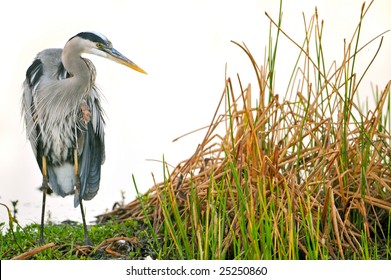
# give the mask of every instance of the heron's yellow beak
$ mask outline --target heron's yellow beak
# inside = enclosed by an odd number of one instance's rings
[[[148,74],[143,69],[138,66],[133,62],[116,50],[117,49],[111,48],[104,49],[104,51],[105,52],[106,52],[108,58],[116,62],[124,65],[134,70],[144,74]]]

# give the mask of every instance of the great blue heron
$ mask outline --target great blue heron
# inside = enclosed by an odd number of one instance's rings
[[[103,113],[100,101],[100,94],[95,84],[96,71],[91,61],[83,57],[82,54],[92,54],[107,58],[145,74],[146,72],[116,50],[108,39],[100,33],[90,32],[81,32],[68,40],[63,49],[47,49],[40,52],[27,70],[22,101],[22,111],[24,115],[27,135],[43,176],[42,190],[43,194],[40,235],[39,243],[44,243],[44,216],[46,200],[46,194],[49,187],[57,194],[63,197],[74,193],[74,207],[80,206],[86,244],[91,244],[86,225],[82,200],[90,200],[96,195],[99,188],[101,168],[105,158],[104,139],[104,124]]]

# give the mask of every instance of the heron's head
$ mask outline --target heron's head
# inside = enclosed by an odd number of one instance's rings
[[[79,49],[80,53],[87,53],[92,54],[103,57],[124,65],[132,69],[142,73],[147,74],[145,71],[115,49],[113,47],[112,43],[102,34],[95,32],[82,32],[69,39],[68,43]]]

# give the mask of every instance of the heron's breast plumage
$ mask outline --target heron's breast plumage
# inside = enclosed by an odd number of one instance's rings
[[[48,161],[55,166],[60,165],[66,161],[73,162],[73,151],[76,146],[76,120],[71,116],[66,116],[60,123],[59,121],[49,124],[43,121],[39,124],[41,135],[40,140],[42,143],[43,153],[48,156]]]

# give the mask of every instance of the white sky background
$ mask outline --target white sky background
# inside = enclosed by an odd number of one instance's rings
[[[135,176],[139,188],[143,193],[152,186],[152,171],[158,180],[162,178],[162,165],[145,159],[161,160],[164,153],[167,162],[174,165],[190,156],[205,133],[198,133],[172,144],[173,139],[185,133],[210,123],[224,86],[225,64],[228,63],[228,73],[236,82],[236,73],[240,74],[243,84],[255,83],[253,69],[244,53],[229,41],[245,42],[260,64],[264,60],[263,54],[268,41],[269,22],[264,13],[266,11],[277,21],[279,1],[213,1],[203,0],[181,1],[177,0],[121,1],[53,1],[37,0],[32,1],[11,1],[1,8],[0,15],[1,36],[0,59],[0,202],[9,205],[11,200],[19,200],[18,217],[23,223],[32,221],[39,222],[42,194],[36,189],[41,185],[42,178],[24,131],[20,113],[21,86],[27,69],[37,53],[43,49],[53,47],[62,48],[69,38],[82,31],[98,31],[107,36],[112,42],[115,48],[147,71],[149,75],[144,75],[102,58],[91,58],[97,69],[97,83],[107,99],[103,104],[106,114],[106,161],[102,168],[102,177],[100,191],[92,201],[86,202],[87,220],[91,221],[121,198],[121,190],[126,192],[126,202],[133,201],[135,194],[131,176]],[[308,22],[317,5],[320,19],[325,19],[324,37],[325,51],[327,59],[340,61],[343,53],[343,38],[350,40],[359,19],[362,2],[353,0],[312,1],[308,0],[294,1],[285,0],[283,4],[283,29],[298,42],[302,42],[304,31],[302,15],[304,11]],[[382,49],[363,84],[360,94],[361,100],[371,96],[370,81],[382,89],[391,77],[391,32],[385,36]],[[362,44],[384,31],[391,29],[391,0],[376,0],[364,21],[361,39]],[[281,37],[277,60],[277,74],[276,87],[280,94],[284,94],[290,73],[298,53],[297,48]],[[47,197],[47,208],[55,221],[70,219],[81,221],[79,208],[73,209],[73,197],[61,198]],[[378,41],[362,53],[357,64],[366,66],[377,48]],[[0,208],[0,221],[5,221],[7,216],[4,208]]]

